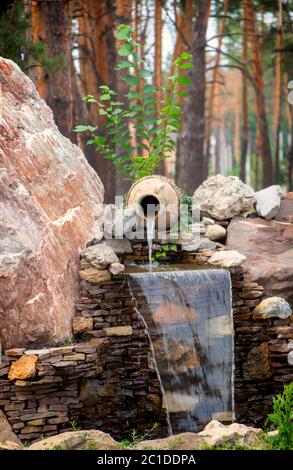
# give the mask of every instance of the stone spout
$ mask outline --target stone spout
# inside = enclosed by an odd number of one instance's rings
[[[180,204],[180,192],[173,181],[165,177],[158,175],[144,177],[133,184],[128,193],[127,200],[127,206],[137,209],[138,214],[146,220],[147,216],[153,215],[160,221],[165,221],[167,228],[171,227],[178,220]]]

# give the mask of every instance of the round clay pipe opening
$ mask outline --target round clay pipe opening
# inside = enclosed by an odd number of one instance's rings
[[[144,217],[147,218],[147,216],[152,216],[157,217],[158,214],[160,210],[160,203],[158,199],[154,196],[152,195],[148,195],[146,196],[145,196],[141,199],[140,204],[142,208],[144,213]]]

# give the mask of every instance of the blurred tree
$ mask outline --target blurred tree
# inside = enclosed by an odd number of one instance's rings
[[[205,126],[205,52],[207,26],[210,8],[210,0],[197,0],[193,20],[191,48],[193,68],[190,75],[191,83],[187,99],[183,121],[182,131],[179,142],[179,156],[177,153],[176,170],[176,180],[178,185],[188,194],[192,194],[195,189],[200,185],[207,176],[208,172],[208,166],[204,156]]]

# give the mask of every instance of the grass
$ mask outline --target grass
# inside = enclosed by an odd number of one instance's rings
[[[139,434],[137,430],[133,429],[130,434],[130,438],[121,440],[119,444],[121,448],[126,448],[133,447],[139,443],[140,442],[151,437],[156,429],[158,429],[159,425],[158,423],[154,423],[150,429],[146,430],[143,434]]]

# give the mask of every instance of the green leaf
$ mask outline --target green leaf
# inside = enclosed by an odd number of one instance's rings
[[[132,52],[133,49],[131,44],[129,43],[123,43],[118,49],[118,54],[121,56],[129,56]]]
[[[117,65],[116,69],[119,70],[125,69],[128,68],[133,68],[134,66],[135,65],[131,62],[127,60],[126,60],[119,62]]]
[[[188,63],[181,64],[179,68],[182,70],[185,70],[190,69],[194,66],[193,65],[191,62],[186,62]]]
[[[143,93],[147,94],[150,93],[152,94],[157,92],[157,88],[154,86],[150,84],[145,84],[147,85],[144,85],[143,89]]]
[[[122,113],[123,113],[123,109],[119,108],[116,108],[113,112],[112,114],[114,115],[118,115]]]
[[[111,95],[109,94],[103,94],[102,96],[101,94],[100,100],[105,101],[106,101],[111,99]]]
[[[128,85],[139,85],[139,80],[133,75],[129,75],[125,77],[123,77],[123,81]]]
[[[121,40],[130,39],[133,32],[133,30],[127,25],[119,25],[117,29],[117,33],[116,35],[117,39]]]
[[[78,125],[73,129],[75,133],[76,132],[85,132],[89,131],[90,132],[94,132],[97,128],[97,126],[94,127],[89,125]]]
[[[192,54],[185,52],[183,52],[179,57],[184,60],[187,60],[192,58]]]
[[[97,103],[97,102],[93,95],[87,95],[83,97],[82,100],[86,102],[91,102],[89,103],[93,102]]]
[[[102,115],[107,115],[108,114],[107,111],[102,108],[100,108],[99,111],[99,115],[104,116]]]
[[[139,72],[139,77],[142,78],[146,78],[151,77],[153,76],[153,72],[149,70],[145,69],[141,70]]]
[[[191,83],[191,82],[188,77],[178,77],[176,80],[176,82],[184,85],[190,85]]]

